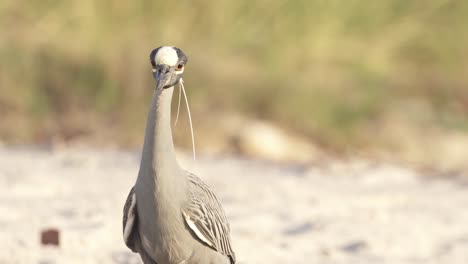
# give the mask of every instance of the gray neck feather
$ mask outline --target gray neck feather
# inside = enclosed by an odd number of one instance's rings
[[[182,171],[179,166],[177,161],[172,137],[171,122],[171,101],[174,88],[173,87],[154,92],[151,105],[148,116],[143,149],[138,180],[148,188],[155,194],[156,198],[160,200],[173,198],[174,196],[181,197],[173,194],[181,191],[185,186],[185,179],[182,175]]]

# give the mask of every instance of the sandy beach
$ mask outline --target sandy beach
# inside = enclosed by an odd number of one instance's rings
[[[190,155],[180,154],[180,161],[186,169],[193,171],[211,185],[222,201],[231,224],[234,248],[240,263],[348,263],[386,263],[463,264],[468,262],[468,182],[462,177],[427,177],[407,168],[363,161],[330,162],[305,167],[282,165],[233,157],[200,157],[195,161],[190,160]],[[133,263],[141,263],[139,257],[125,247],[122,237],[122,207],[128,192],[136,179],[139,163],[139,151],[128,151],[81,149],[47,150],[36,148],[0,147],[0,160],[0,264],[12,264]],[[41,246],[40,233],[49,227],[60,231],[60,246]]]

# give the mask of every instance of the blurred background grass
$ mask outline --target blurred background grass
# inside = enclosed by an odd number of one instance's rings
[[[142,141],[146,113],[153,87],[148,55],[155,46],[174,45],[183,49],[190,59],[185,76],[186,86],[192,106],[197,138],[202,138],[219,124],[218,118],[234,115],[271,122],[337,153],[359,150],[384,150],[399,156],[416,151],[426,160],[428,152],[437,158],[439,148],[431,148],[433,141],[440,141],[443,135],[456,135],[454,145],[465,139],[468,126],[468,2],[459,0],[396,0],[374,1],[305,0],[171,1],[66,1],[48,0],[44,1],[0,1],[0,110],[0,140],[9,143],[38,143],[54,138],[69,140],[81,138],[100,143],[115,143],[121,146],[138,146]],[[186,129],[180,128],[178,134],[182,145],[189,146]]]

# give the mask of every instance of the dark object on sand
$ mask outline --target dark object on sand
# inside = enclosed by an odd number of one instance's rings
[[[41,234],[41,244],[44,245],[50,245],[59,246],[59,231],[56,229],[54,229],[50,228],[52,229],[47,229],[42,231]]]

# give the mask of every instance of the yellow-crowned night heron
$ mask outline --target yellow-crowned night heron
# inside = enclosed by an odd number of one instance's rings
[[[213,192],[203,181],[193,174],[185,171],[178,165],[175,154],[170,123],[171,115],[171,100],[174,87],[181,79],[187,60],[186,55],[176,47],[163,46],[151,51],[150,58],[154,77],[156,84],[148,116],[139,174],[135,184],[128,196],[124,207],[123,224],[123,234],[126,245],[134,252],[138,252],[145,264],[153,263],[162,264],[206,264],[213,263],[233,264],[236,260],[231,244],[230,235],[230,228],[221,204]]]

